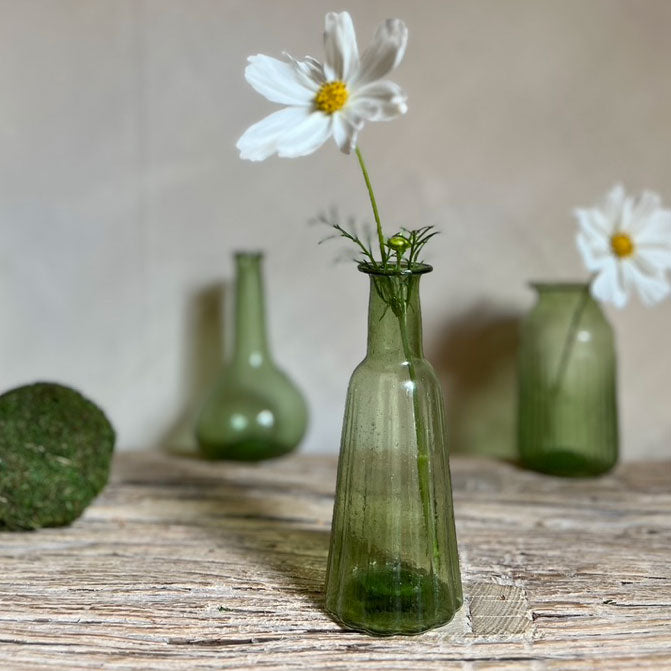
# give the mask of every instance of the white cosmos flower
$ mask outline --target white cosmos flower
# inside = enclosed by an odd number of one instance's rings
[[[645,305],[651,305],[667,297],[671,291],[665,272],[671,267],[671,210],[661,209],[661,199],[657,194],[646,191],[637,199],[626,196],[623,186],[617,185],[609,192],[600,206],[587,209],[576,209],[574,213],[578,220],[579,226],[576,242],[588,270],[597,274],[591,284],[591,293],[597,299],[614,303],[618,307],[623,307],[627,302],[634,286]]]
[[[314,153],[331,135],[342,152],[349,153],[356,145],[357,135],[365,121],[389,120],[407,111],[406,95],[398,85],[383,78],[403,59],[407,41],[407,28],[401,20],[389,19],[378,26],[373,42],[360,56],[351,17],[348,12],[332,13],[325,16],[325,60],[323,64],[310,56],[300,61],[286,54],[288,62],[260,54],[250,57],[244,76],[254,89],[269,100],[287,106],[248,128],[237,143],[241,158],[259,162],[276,153],[281,157],[296,157]]]

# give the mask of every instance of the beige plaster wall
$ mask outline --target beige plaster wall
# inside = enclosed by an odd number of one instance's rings
[[[0,11],[0,377],[2,388],[37,379],[57,379],[77,386],[103,405],[116,424],[122,448],[186,443],[193,404],[213,377],[219,356],[219,286],[232,277],[231,250],[266,248],[270,327],[277,359],[291,372],[310,398],[313,419],[304,450],[336,451],[347,379],[364,351],[367,282],[350,266],[332,264],[337,249],[315,245],[321,234],[305,222],[320,209],[338,203],[343,213],[369,218],[366,196],[354,159],[343,156],[330,144],[307,159],[240,162],[233,144],[245,128],[275,107],[253,92],[241,77],[247,54],[321,54],[323,13],[341,7],[317,0],[1,0]],[[367,126],[361,138],[389,233],[400,225],[435,224],[443,231],[427,255],[437,270],[422,281],[427,351],[447,384],[456,446],[507,454],[512,441],[512,361],[517,317],[533,303],[525,282],[531,278],[581,278],[584,273],[574,246],[573,206],[590,204],[618,179],[632,189],[655,188],[671,205],[671,3],[666,0],[423,0],[350,4],[363,46],[379,20],[393,15],[406,19],[411,33],[407,56],[394,78],[409,92],[409,113],[397,122]],[[609,311],[619,339],[624,457],[670,455],[671,302],[650,311],[635,303],[621,312]]]

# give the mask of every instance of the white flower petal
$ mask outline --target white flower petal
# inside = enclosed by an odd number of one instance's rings
[[[597,244],[598,240],[607,245],[610,245],[610,240],[613,230],[612,224],[606,219],[601,211],[595,208],[588,209],[574,209],[574,215],[578,221],[580,229],[588,238],[592,244]]]
[[[665,264],[659,263],[657,259],[656,250],[650,251],[645,249],[641,250],[640,247],[636,247],[633,256],[627,258],[626,260],[633,262],[644,272],[648,274],[654,275],[665,272]]]
[[[671,268],[671,248],[668,244],[666,246],[650,244],[636,244],[635,249],[635,259],[641,261],[647,268],[654,268],[660,271]]]
[[[326,13],[325,22],[324,42],[325,52],[325,71],[329,79],[334,79],[347,82],[359,68],[359,55],[353,23],[351,17],[347,11],[339,13],[332,12]]]
[[[635,258],[652,272],[652,269],[659,271],[671,268],[671,210],[661,209],[661,200],[657,195],[650,192],[644,192],[634,209],[633,213],[635,233],[633,233],[635,252]]]
[[[259,93],[272,102],[290,105],[311,105],[318,87],[310,84],[310,79],[297,69],[294,63],[289,63],[261,54],[248,57],[249,64],[245,70],[245,77],[249,84]]]
[[[627,279],[627,283],[635,287],[643,303],[647,306],[651,306],[667,297],[671,292],[671,288],[666,278],[663,273],[651,273],[639,263],[634,260],[633,261],[625,260],[622,264],[622,269]]]
[[[264,160],[277,151],[278,138],[287,133],[306,120],[312,114],[308,107],[286,107],[270,115],[248,128],[235,145],[240,152],[240,158],[255,161]]]
[[[392,119],[407,112],[406,95],[400,86],[388,80],[379,80],[356,89],[350,103],[353,109],[363,118],[370,121],[384,121]]]
[[[290,130],[282,134],[277,140],[277,152],[279,157],[291,158],[304,156],[312,153],[322,145],[332,134],[332,117],[316,110],[299,124]]]
[[[649,217],[637,232],[635,240],[637,244],[651,244],[663,246],[671,246],[671,210],[663,209],[659,209]]]
[[[602,240],[601,236],[592,241],[584,232],[580,231],[576,236],[576,244],[586,267],[591,272],[596,272],[601,270],[611,256],[610,246],[601,244]]]
[[[633,219],[632,215],[634,204],[633,198],[625,198],[622,204],[619,220],[615,220],[615,232],[624,232],[633,235],[632,225],[633,223]]]
[[[618,262],[612,257],[611,257],[591,284],[591,293],[594,298],[601,301],[613,303],[616,307],[621,308],[626,305],[628,298],[628,293],[622,276],[619,271]]]
[[[360,68],[351,84],[355,86],[363,85],[384,77],[400,63],[404,55],[408,37],[408,31],[404,22],[398,19],[388,19],[378,26],[372,43],[364,52],[361,57]]]
[[[626,194],[622,184],[616,184],[607,194],[599,208],[607,220],[610,224],[609,230],[613,230],[617,221],[619,221]]]
[[[636,234],[640,231],[645,228],[650,220],[661,207],[661,198],[656,194],[650,191],[644,191],[638,200],[633,204],[631,214],[631,222],[629,230],[632,234]]]
[[[293,57],[288,52],[283,52],[284,56],[289,59],[300,77],[304,78],[305,84],[312,92],[313,97],[325,81],[326,78],[322,64],[314,58],[306,55],[302,61]]]
[[[359,131],[363,125],[363,120],[351,113],[341,113],[333,115],[333,133],[334,139],[337,145],[342,152],[348,154],[356,147],[357,136]]]

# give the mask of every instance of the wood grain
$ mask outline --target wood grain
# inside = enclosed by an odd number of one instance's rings
[[[69,528],[0,534],[0,669],[40,669],[162,669],[330,669],[457,669],[468,671],[671,669],[671,463],[631,463],[598,480],[562,480],[525,472],[505,463],[456,457],[452,460],[456,511],[466,603],[450,625],[420,636],[378,639],[343,631],[322,612],[322,595],[335,474],[335,459],[297,456],[259,465],[212,463],[154,453],[121,453],[116,456],[111,484],[79,521]]]

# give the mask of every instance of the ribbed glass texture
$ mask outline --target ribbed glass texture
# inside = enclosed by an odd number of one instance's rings
[[[202,453],[209,458],[241,460],[258,460],[280,456],[293,450],[303,437],[307,422],[307,407],[301,392],[285,373],[275,365],[268,345],[266,331],[264,294],[261,270],[262,255],[258,253],[237,253],[236,258],[235,335],[233,355],[221,372],[213,390],[203,406],[196,424],[196,437]]]
[[[551,474],[566,476],[587,476],[600,474],[612,468],[618,457],[618,420],[616,390],[616,356],[613,331],[598,303],[591,298],[587,284],[533,284],[538,293],[538,301],[522,324],[518,367],[518,437],[521,462],[529,468]]]
[[[367,355],[351,376],[344,418],[326,586],[326,608],[342,626],[376,635],[415,634],[450,621],[463,602],[454,522],[442,390],[431,366],[423,356],[419,288],[420,272],[400,277],[371,274]],[[407,307],[394,311],[386,299],[400,292],[408,295]]]

